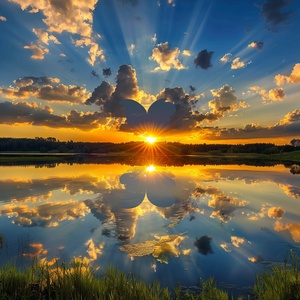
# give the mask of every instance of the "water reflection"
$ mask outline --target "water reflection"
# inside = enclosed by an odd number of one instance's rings
[[[189,165],[182,167],[132,166],[116,164],[104,165],[61,165],[52,169],[27,167],[0,167],[0,225],[7,251],[1,250],[2,263],[22,255],[23,260],[37,255],[41,259],[51,261],[55,259],[68,260],[75,256],[85,260],[103,268],[111,263],[126,271],[131,271],[144,280],[159,279],[163,285],[174,286],[178,282],[188,285],[194,285],[200,277],[214,276],[219,281],[238,284],[242,286],[250,284],[254,281],[255,273],[263,269],[266,263],[282,262],[287,250],[300,247],[300,188],[299,175],[284,166],[262,167],[229,165],[219,166],[205,166]]]

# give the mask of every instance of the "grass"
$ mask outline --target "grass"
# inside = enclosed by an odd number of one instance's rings
[[[269,273],[264,273],[258,276],[257,277],[256,282],[254,286],[254,293],[256,297],[255,299],[264,300],[300,300],[300,259],[291,252],[290,251],[289,257],[286,258],[284,262],[284,266],[277,266],[273,267]]]
[[[39,262],[33,258],[32,264],[28,269],[21,270],[13,266],[7,266],[0,269],[0,299],[75,299],[87,299],[120,300],[124,299],[143,300],[169,300],[173,299],[177,300],[181,299],[194,300],[227,300],[231,299],[280,300],[300,300],[300,268],[299,258],[290,252],[290,258],[285,260],[284,266],[277,266],[272,268],[269,272],[258,275],[253,290],[252,296],[234,298],[229,296],[227,292],[218,288],[216,282],[211,278],[206,281],[200,280],[200,288],[198,293],[186,292],[179,286],[172,291],[167,288],[162,288],[158,282],[147,284],[137,279],[131,274],[126,274],[113,267],[109,267],[101,276],[95,276],[95,270],[90,265],[82,260],[74,259],[68,266],[63,262],[60,266],[56,260],[54,263]]]
[[[39,263],[34,260],[32,266],[22,271],[12,266],[3,267],[0,271],[0,299],[99,299],[103,300],[120,299],[146,300],[171,299],[170,294],[167,288],[163,288],[156,282],[150,285],[136,279],[132,276],[119,271],[112,267],[108,268],[103,277],[97,277],[89,265],[79,260],[74,260],[68,267],[64,263],[59,266],[57,262],[52,266],[46,263]]]

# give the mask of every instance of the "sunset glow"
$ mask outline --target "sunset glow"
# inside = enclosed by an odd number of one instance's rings
[[[299,90],[300,74],[299,46],[300,1],[289,1],[261,0],[258,5],[253,1],[229,1],[171,0],[148,1],[144,0],[113,1],[109,0],[65,1],[3,0],[0,4],[0,61],[2,68],[0,75],[0,129],[2,137],[34,138],[39,137],[54,137],[62,141],[115,142],[145,141],[145,135],[150,133],[166,142],[230,144],[261,142],[284,144],[299,135],[300,129]],[[148,144],[155,144],[155,137],[146,138]]]
[[[151,165],[147,167],[146,170],[146,171],[152,173],[150,172],[154,172],[156,168],[154,167],[156,166]]]
[[[148,136],[150,137],[147,137],[145,141],[150,144],[154,144],[155,143],[157,139],[154,137]]]

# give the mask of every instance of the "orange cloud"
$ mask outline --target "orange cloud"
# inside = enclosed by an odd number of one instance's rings
[[[240,237],[235,236],[231,236],[231,242],[233,245],[234,246],[238,248],[239,248],[239,246],[245,242],[245,239]]]
[[[288,224],[284,225],[278,221],[275,223],[274,230],[278,232],[283,231],[288,231],[291,235],[293,239],[296,243],[299,243],[300,241],[300,223],[296,223]]]
[[[279,89],[272,89],[269,91],[263,90],[259,91],[259,93],[264,101],[270,100],[271,101],[281,101],[285,98],[286,94],[284,92],[282,88],[277,88]]]
[[[246,67],[249,64],[251,64],[251,61],[247,62],[245,62],[241,61],[239,57],[238,57],[234,59],[233,58],[231,65],[231,69],[238,69]]]
[[[279,74],[275,76],[274,80],[275,80],[276,85],[281,86],[286,83],[300,83],[300,63],[296,63],[298,64],[295,64],[292,71],[290,75],[287,76]]]
[[[268,209],[268,216],[271,218],[277,218],[281,219],[285,212],[281,207],[272,207]]]
[[[39,60],[43,60],[44,59],[44,55],[49,53],[49,51],[46,47],[36,45],[32,43],[28,46],[29,45],[24,46],[24,49],[27,49],[32,50],[33,53],[31,57],[33,59]]]

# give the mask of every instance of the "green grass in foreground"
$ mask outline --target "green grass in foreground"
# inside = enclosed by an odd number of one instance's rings
[[[63,263],[60,267],[57,262],[52,266],[46,263],[39,263],[35,260],[33,260],[32,266],[23,271],[12,266],[8,266],[0,269],[0,299],[99,299],[104,300],[121,299],[152,300],[156,299],[163,300],[175,299],[222,300],[234,299],[226,292],[219,289],[213,279],[200,282],[200,288],[198,294],[183,291],[179,286],[172,291],[166,288],[162,288],[158,282],[149,285],[141,281],[137,280],[131,275],[127,275],[112,267],[108,267],[103,277],[98,277],[94,274],[94,270],[89,265],[78,259],[75,259],[68,267]],[[286,261],[283,267],[273,267],[269,273],[265,273],[258,275],[253,290],[253,295],[245,298],[241,297],[235,299],[284,300],[300,300],[300,267],[299,258],[292,253],[290,254],[290,264]]]

